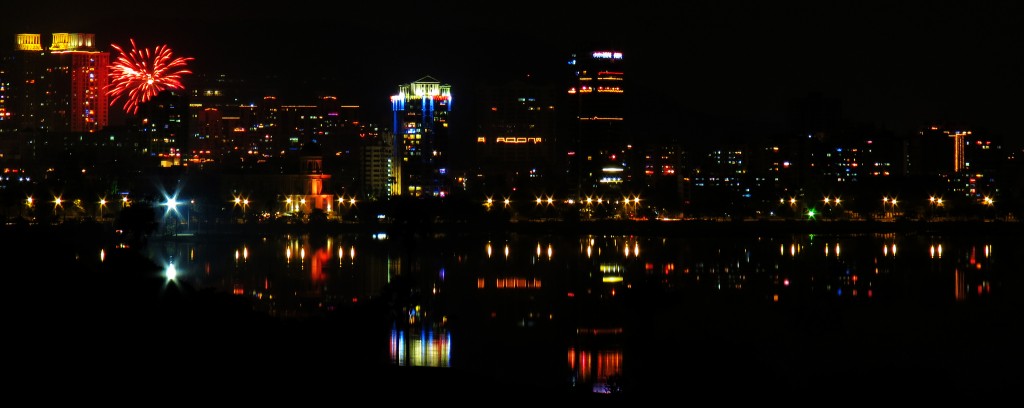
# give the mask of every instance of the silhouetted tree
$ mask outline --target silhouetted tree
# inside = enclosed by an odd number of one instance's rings
[[[133,246],[145,244],[151,234],[157,230],[158,226],[156,212],[152,206],[146,203],[137,203],[121,210],[115,222],[115,227],[121,230],[125,241]]]

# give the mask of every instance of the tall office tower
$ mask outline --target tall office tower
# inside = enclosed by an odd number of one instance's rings
[[[572,125],[567,129],[566,152],[569,165],[568,169],[570,189],[580,196],[623,189],[623,185],[629,185],[637,172],[642,175],[643,166],[634,156],[639,154],[633,150],[632,141],[626,127],[626,106],[623,53],[616,51],[597,50],[591,52],[572,54],[569,61],[571,83],[568,92],[569,100],[565,110]]]
[[[416,197],[445,197],[449,190],[447,161],[449,130],[448,116],[452,107],[451,86],[440,82],[428,75],[412,83],[400,85],[398,94],[391,96],[393,115],[394,150],[396,170],[395,191],[400,195]]]
[[[18,34],[16,38],[16,51],[11,69],[12,95],[10,109],[16,128],[52,132],[95,132],[107,126],[109,99],[105,89],[108,83],[109,52],[97,50],[94,43],[94,34],[76,33],[53,33],[51,46],[43,49],[39,34]]]
[[[531,82],[527,79],[483,87],[478,108],[478,123],[475,148],[477,182],[490,193],[510,194],[513,190],[536,194],[551,193],[547,186],[553,177],[556,118],[554,90]]]

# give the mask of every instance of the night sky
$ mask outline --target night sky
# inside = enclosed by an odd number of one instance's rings
[[[142,46],[169,45],[178,55],[195,57],[190,67],[196,72],[259,73],[326,84],[342,99],[372,111],[389,109],[388,97],[402,84],[430,75],[453,86],[456,110],[460,108],[460,92],[490,79],[531,75],[541,80],[562,75],[568,51],[576,46],[620,49],[626,54],[630,95],[636,99],[634,123],[646,123],[645,131],[671,132],[682,138],[700,138],[722,133],[769,134],[787,129],[792,101],[814,94],[838,102],[845,123],[904,135],[930,124],[964,127],[1002,138],[1008,146],[1020,146],[1024,135],[1016,125],[1024,108],[1024,23],[1024,7],[1011,2],[746,2],[728,1],[577,3],[578,9],[550,2],[507,2],[391,1],[357,5],[341,2],[328,6],[304,0],[288,1],[267,9],[249,1],[208,2],[191,0],[174,2],[108,2],[90,11],[81,1],[64,8],[56,2],[21,2],[0,13],[0,34],[12,43],[16,32],[46,33],[55,32],[96,32],[99,44],[127,44],[130,37]]]

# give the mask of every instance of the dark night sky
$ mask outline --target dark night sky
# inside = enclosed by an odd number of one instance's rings
[[[15,32],[93,32],[100,44],[127,44],[132,37],[142,46],[169,45],[177,54],[197,58],[190,66],[196,72],[240,72],[257,70],[289,76],[295,72],[309,79],[325,74],[338,77],[336,92],[343,100],[384,111],[397,86],[429,74],[452,85],[458,110],[461,90],[490,77],[533,75],[544,78],[560,73],[570,46],[602,43],[625,52],[630,90],[647,116],[635,119],[652,124],[650,129],[683,133],[682,138],[735,129],[783,129],[792,100],[815,92],[840,102],[847,121],[904,134],[932,122],[967,127],[1003,138],[1010,146],[1019,146],[1024,136],[1017,125],[1024,109],[1024,7],[1011,2],[914,2],[866,1],[778,2],[728,1],[577,3],[577,9],[551,2],[517,2],[381,1],[359,6],[341,2],[328,6],[306,0],[285,1],[272,8],[249,1],[210,2],[189,0],[174,2],[113,2],[88,11],[79,1],[63,8],[54,2],[19,2],[0,14],[0,34],[12,42]]]

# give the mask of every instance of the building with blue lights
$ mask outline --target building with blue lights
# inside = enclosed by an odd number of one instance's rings
[[[426,76],[412,83],[400,85],[398,94],[391,96],[394,136],[394,167],[395,174],[391,195],[418,197],[444,197],[450,192],[447,163],[449,128],[448,118],[452,105],[451,87],[429,76]]]

